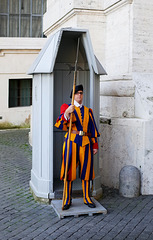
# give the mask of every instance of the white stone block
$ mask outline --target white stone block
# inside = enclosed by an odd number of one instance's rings
[[[99,146],[100,146],[100,168],[102,184],[106,185],[106,186],[118,188],[119,186],[119,173],[122,168],[127,165],[131,165],[136,167],[140,170],[141,178],[141,194],[153,194],[153,173],[152,175],[153,167],[152,161],[153,157],[153,120],[149,121],[133,118],[135,119],[112,119],[111,124],[113,125],[100,124],[100,130],[101,134]]]
[[[127,81],[133,80],[132,79],[132,75],[131,74],[127,74],[117,75],[119,74],[115,75],[112,75],[108,74],[110,75],[101,75],[100,80],[101,82],[105,81],[103,82],[110,81],[124,81],[122,80]]]
[[[146,73],[148,72],[152,73],[153,71],[153,67],[152,69],[153,63],[153,40],[152,42],[153,36],[153,31],[152,33],[153,25],[153,13],[152,15],[153,7],[153,2],[151,1],[136,0],[134,1],[133,16],[133,64],[133,71],[136,72],[142,72]]]
[[[143,133],[144,129],[144,121],[140,119],[112,119],[111,125],[104,124],[100,124],[100,130],[101,134],[100,141],[100,168],[102,184],[106,186],[118,188],[119,186],[119,173],[122,168],[126,165],[132,165],[137,167],[140,171],[143,165],[144,151],[144,137]]]
[[[137,117],[140,117],[146,119],[152,119],[153,117],[153,80],[152,82],[153,77],[153,73],[148,74],[140,73],[133,73],[133,79],[135,83],[136,87],[135,98],[135,113]]]
[[[142,168],[142,173],[143,171],[142,178],[142,194],[144,195],[153,194],[153,173],[152,175],[153,170],[153,166],[152,162],[153,158],[153,151],[149,151],[145,153],[147,154],[146,155],[144,159],[144,166]]]
[[[100,95],[103,96],[110,96],[127,97],[133,97],[135,93],[135,85],[133,81],[120,81],[106,82],[102,82],[104,81],[100,82]]]
[[[145,130],[144,132],[145,136],[145,140],[144,157],[144,162],[142,166],[143,175],[142,176],[142,194],[153,194],[153,173],[152,175],[153,169],[153,162],[152,164],[153,158],[153,120],[150,120],[145,122]]]
[[[134,117],[134,98],[132,97],[118,97],[104,96],[100,96],[100,114],[103,116],[112,118],[113,117],[118,117],[120,118],[125,117],[129,118]]]
[[[90,35],[94,52],[94,53],[103,66],[104,66],[105,62],[105,55],[104,51],[105,47],[105,33],[104,35],[105,29],[105,17],[102,11],[81,11],[78,13],[77,20],[77,27],[81,28],[84,27],[84,28],[89,30]],[[97,36],[99,37],[94,37]]]
[[[130,4],[127,4],[123,6],[117,11],[110,12],[110,14],[107,14],[106,19],[106,55],[105,53],[106,61],[106,72],[109,74],[113,75],[126,74],[130,73],[132,69],[130,55],[131,57],[131,33],[129,30],[131,26],[131,17],[130,19],[131,9],[129,5]]]

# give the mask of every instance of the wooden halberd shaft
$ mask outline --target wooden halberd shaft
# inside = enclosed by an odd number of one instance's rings
[[[72,126],[72,114],[71,112],[70,117],[69,129],[68,136],[67,149],[66,164],[65,170],[64,183],[63,195],[62,210],[64,209],[65,191],[66,193],[66,185],[68,170],[69,153],[70,147],[71,130]],[[75,89],[77,77],[77,68],[78,56],[79,50],[80,36],[78,39],[77,47],[77,51],[75,64],[74,79],[73,84],[72,99],[71,104],[74,105],[74,99]]]

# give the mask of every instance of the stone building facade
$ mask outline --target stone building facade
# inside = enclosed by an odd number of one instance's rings
[[[24,124],[29,122],[31,113],[32,95],[32,76],[28,76],[27,73],[28,70],[31,65],[46,41],[43,34],[43,14],[46,10],[46,0],[32,0],[26,1],[18,0],[14,1],[10,0],[0,0],[0,125],[9,124],[17,125]]]
[[[95,54],[103,65],[107,73],[107,76],[102,76],[100,84],[100,107],[101,121],[100,128],[101,132],[100,149],[100,164],[101,180],[102,184],[112,187],[119,188],[119,171],[126,165],[131,165],[135,166],[140,170],[141,176],[141,194],[153,194],[153,177],[152,173],[153,165],[152,161],[153,157],[153,68],[153,46],[152,33],[153,23],[152,19],[153,7],[153,3],[148,0],[145,1],[141,0],[84,0],[48,0],[47,5],[47,11],[44,16],[44,32],[47,37],[61,28],[68,27],[76,27],[89,29],[90,34]]]
[[[140,170],[141,176],[141,194],[153,194],[153,177],[152,173],[153,167],[153,96],[153,40],[152,36],[153,22],[153,3],[149,0],[66,0],[47,0],[47,10],[44,15],[43,28],[44,34],[48,37],[61,28],[70,27],[88,29],[90,34],[94,52],[106,70],[108,76],[101,76],[100,87],[100,109],[101,121],[100,128],[101,134],[100,145],[100,161],[101,183],[107,186],[119,188],[119,171],[126,165],[134,165]],[[23,123],[29,116],[31,112],[30,106],[9,108],[9,88],[10,80],[24,79],[32,79],[26,73],[46,41],[46,38],[37,38],[29,37],[25,30],[25,36],[8,36],[4,31],[0,38],[0,79],[1,83],[0,94],[0,122],[7,121],[17,124]],[[2,25],[4,18],[10,14],[2,14],[2,5],[0,5],[1,28],[5,29],[5,23]],[[24,10],[20,0],[18,0],[21,11],[28,11],[27,6]],[[7,1],[1,0],[0,4],[8,4],[11,0]],[[17,11],[15,6],[12,11]],[[17,16],[16,12],[11,16]],[[21,1],[27,3],[28,1]]]

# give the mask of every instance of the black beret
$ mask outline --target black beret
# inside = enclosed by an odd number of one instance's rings
[[[79,91],[83,91],[83,85],[81,83],[80,85],[76,85],[75,88],[75,94]],[[71,91],[70,98],[72,98],[72,94],[73,88]]]

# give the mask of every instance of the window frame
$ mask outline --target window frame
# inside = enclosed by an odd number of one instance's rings
[[[8,81],[8,108],[10,109],[15,108],[19,108],[30,107],[32,104],[32,78],[10,78]],[[23,90],[21,84],[22,86],[21,81],[26,81],[24,80],[29,80],[31,81],[30,86],[29,92],[30,94],[30,98],[29,96],[30,100],[29,98],[30,105],[21,105],[21,100],[23,96],[22,94],[21,96],[21,90]],[[13,81],[17,81],[17,96],[13,98],[15,98],[17,102],[17,106],[11,106],[10,102],[11,94],[10,96],[11,92],[10,85],[11,85],[10,83],[11,79]]]
[[[18,23],[19,27],[18,36],[15,37],[21,37],[21,18],[24,16],[29,16],[30,18],[30,35],[25,37],[36,37],[40,38],[44,37],[43,28],[43,15],[45,12],[44,5],[46,9],[46,5],[46,0],[41,0],[41,14],[35,13],[33,13],[32,4],[32,0],[30,0],[30,13],[22,13],[22,8],[21,10],[22,4],[21,0],[17,0],[15,1],[19,1],[19,13],[10,13],[9,8],[10,4],[10,0],[7,0],[7,12],[5,13],[0,13],[0,16],[6,16],[7,18],[7,36],[5,36],[6,37],[10,37],[10,16],[18,16],[19,18]],[[39,36],[32,36],[34,35],[32,29],[32,21],[33,17],[41,17],[41,35]],[[3,36],[0,36],[1,37],[3,37]]]

